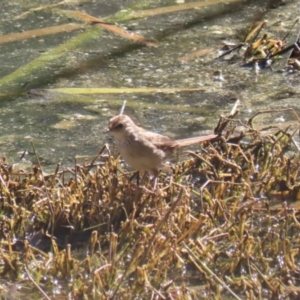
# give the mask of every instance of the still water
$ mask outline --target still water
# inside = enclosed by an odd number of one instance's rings
[[[217,60],[224,41],[237,43],[242,40],[249,26],[260,10],[262,3],[253,1],[223,4],[165,14],[159,14],[146,18],[138,18],[116,24],[122,28],[158,43],[158,47],[150,47],[136,43],[94,26],[87,25],[64,12],[68,10],[84,12],[94,17],[103,18],[131,8],[145,9],[176,5],[175,1],[152,1],[144,6],[137,1],[70,1],[56,6],[52,1],[18,1],[1,2],[3,17],[0,22],[0,35],[5,35],[72,23],[79,27],[75,30],[47,35],[43,34],[13,42],[3,42],[0,51],[1,68],[0,73],[0,154],[8,158],[9,162],[18,164],[18,168],[30,168],[35,161],[31,145],[32,141],[45,171],[52,171],[59,161],[64,166],[73,166],[75,156],[94,156],[104,144],[112,141],[104,132],[109,118],[119,113],[123,101],[128,100],[125,112],[146,128],[177,138],[212,133],[220,115],[228,113],[238,97],[241,101],[239,118],[246,121],[256,110],[293,107],[298,112],[297,100],[299,80],[296,74],[274,73],[269,70],[261,71],[257,77],[250,68],[240,68],[241,62],[231,63]],[[153,93],[65,94],[53,90],[60,88],[121,88],[198,88],[203,90],[195,92]],[[285,6],[266,11],[262,17],[269,20],[267,31],[280,37],[288,31],[296,17],[296,7],[292,2]],[[290,114],[278,113],[261,116],[257,119],[259,124],[281,123],[283,128],[287,122],[295,122]],[[184,61],[184,57],[202,49],[212,49],[207,55]],[[221,69],[224,79],[221,83],[214,74]],[[279,20],[284,24],[278,30],[271,26]],[[19,161],[23,151],[29,152]]]

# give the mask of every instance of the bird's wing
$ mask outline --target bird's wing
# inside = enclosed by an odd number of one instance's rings
[[[143,136],[150,142],[158,148],[161,149],[172,149],[178,147],[183,147],[202,142],[211,140],[217,137],[219,135],[213,135],[215,134],[210,135],[193,137],[184,139],[177,140],[173,140],[166,136],[146,130],[140,127],[140,130],[144,133]]]
[[[146,129],[140,128],[143,130],[144,134],[143,136],[147,138],[146,139],[158,148],[160,149],[169,148],[174,148],[178,146],[178,145],[177,141],[173,140],[166,136],[160,134],[145,130]]]

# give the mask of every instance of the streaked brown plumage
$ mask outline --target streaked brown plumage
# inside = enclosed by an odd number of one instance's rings
[[[136,125],[128,115],[118,115],[109,120],[109,130],[114,137],[118,148],[125,162],[134,169],[138,171],[147,171],[155,175],[157,175],[160,168],[161,168],[163,161],[167,159],[173,152],[175,148],[187,146],[216,138],[218,135],[212,135],[193,137],[185,139],[173,140],[163,135],[154,132],[148,131]]]

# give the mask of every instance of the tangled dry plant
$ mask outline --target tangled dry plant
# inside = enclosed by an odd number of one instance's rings
[[[3,158],[0,165],[1,209],[0,229],[1,243],[0,253],[1,261],[2,295],[7,295],[21,286],[17,292],[21,296],[29,285],[42,293],[44,298],[54,299],[59,296],[68,299],[191,299],[211,298],[220,299],[227,296],[233,299],[251,299],[288,297],[296,300],[300,293],[298,286],[300,254],[299,249],[300,224],[298,220],[299,178],[299,154],[292,137],[299,128],[299,118],[293,110],[285,110],[284,114],[293,112],[298,124],[291,134],[291,128],[278,129],[273,133],[264,134],[253,126],[254,117],[246,124],[235,118],[236,112],[226,118],[222,116],[215,131],[221,137],[212,144],[204,144],[200,152],[186,151],[188,157],[172,167],[172,174],[160,174],[158,191],[153,191],[148,177],[144,176],[140,186],[129,180],[130,175],[121,167],[119,159],[113,157],[106,145],[91,162],[76,163],[73,169],[60,170],[59,165],[53,174],[43,175],[40,163],[30,172],[14,171]]]

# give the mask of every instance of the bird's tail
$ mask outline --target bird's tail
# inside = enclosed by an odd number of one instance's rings
[[[179,147],[183,147],[198,143],[211,140],[219,136],[217,135],[215,135],[211,134],[213,135],[201,136],[193,137],[184,139],[176,140],[176,143],[177,141]]]

